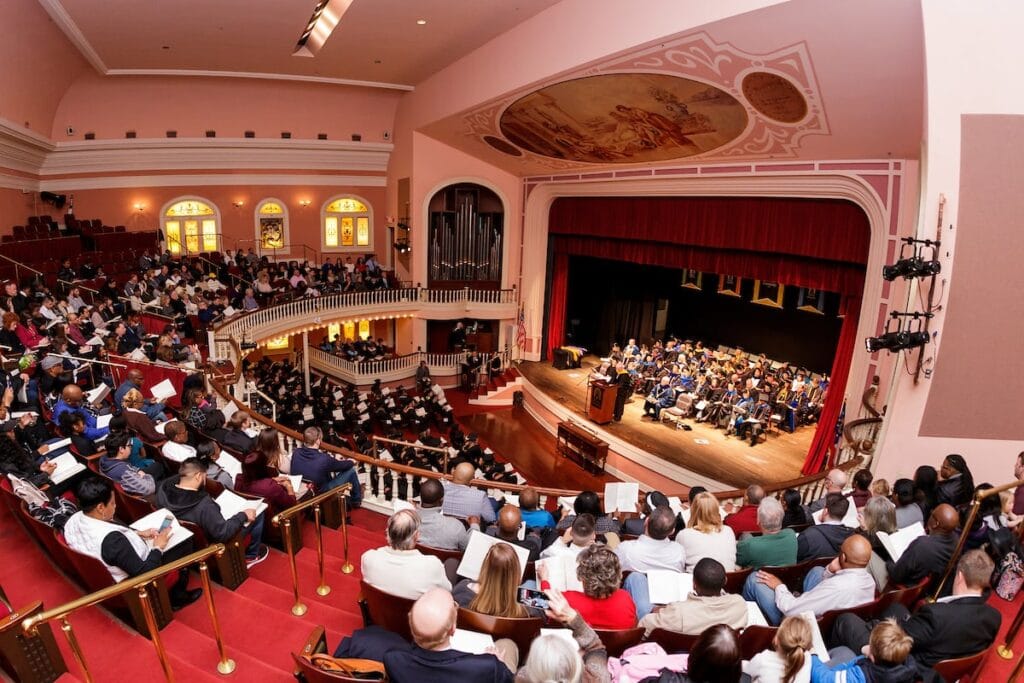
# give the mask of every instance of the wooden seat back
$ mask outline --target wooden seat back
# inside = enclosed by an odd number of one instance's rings
[[[502,638],[509,638],[516,644],[523,662],[528,655],[530,646],[534,638],[539,635],[544,620],[539,617],[516,618],[498,617],[483,614],[464,608],[458,608],[457,627],[491,635],[496,640]]]
[[[818,566],[827,566],[833,558],[817,558],[784,567],[764,567],[763,570],[774,575],[784,582],[791,591],[796,592],[802,592],[804,579],[811,569]]]
[[[393,595],[373,586],[365,581],[360,580],[361,591],[359,602],[365,625],[374,624],[399,635],[412,643],[412,636],[408,619],[413,606],[414,600]]]
[[[631,647],[640,643],[643,639],[645,631],[645,627],[639,626],[629,629],[621,629],[613,630],[595,629],[595,631],[604,645],[609,656],[617,657],[621,656],[624,651]]]
[[[130,523],[142,518],[156,510],[146,499],[128,493],[123,488],[119,482],[115,482],[114,486],[117,508],[119,517]]]
[[[26,634],[21,627],[25,619],[42,611],[42,601],[37,601],[12,612],[0,620],[0,668],[14,680],[24,683],[49,683],[56,680],[68,670],[55,640],[49,623],[40,624],[35,635]]]
[[[744,660],[752,659],[756,654],[772,647],[772,642],[779,628],[755,625],[744,628],[739,637],[739,644],[741,655]]]
[[[942,660],[938,662],[932,667],[934,671],[938,673],[946,683],[955,683],[964,677],[970,676],[973,681],[974,673],[980,665],[987,654],[987,649],[974,655],[959,658]]]
[[[902,586],[891,587],[887,585],[885,590],[879,598],[880,605],[879,610],[880,613],[894,604],[898,603],[903,605],[912,611],[913,606],[922,596],[930,582],[931,576],[925,576],[918,584],[906,587]]]
[[[246,565],[245,550],[245,530],[243,529],[233,538],[225,542],[225,552],[220,556],[212,556],[210,565],[212,578],[229,590],[234,590],[248,578],[248,569]],[[200,526],[190,521],[178,519],[181,525],[193,532],[193,550],[198,550],[209,546],[210,542]]]
[[[726,573],[726,582],[724,588],[725,592],[733,594],[740,594],[748,577],[754,571],[753,568],[746,568]]]
[[[668,653],[674,653],[689,652],[700,636],[685,634],[661,628],[657,628],[652,631],[645,640],[658,643]]]
[[[439,548],[417,543],[416,547],[422,554],[437,557],[443,563],[449,559],[454,559],[460,562],[463,556],[462,551]]]
[[[27,503],[21,502],[17,512],[20,520],[33,538],[41,545],[55,565],[73,580],[85,586],[76,567],[73,565],[61,546],[56,536],[53,528],[34,518],[29,511]]]

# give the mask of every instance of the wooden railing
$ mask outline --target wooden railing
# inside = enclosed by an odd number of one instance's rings
[[[466,356],[462,353],[450,353],[442,354],[436,353],[416,352],[381,360],[354,362],[316,348],[309,348],[311,363],[329,374],[333,371],[340,373],[342,379],[348,379],[347,376],[372,377],[406,371],[411,377],[421,361],[425,361],[432,372],[444,372],[457,371]]]
[[[40,625],[52,621],[58,621],[74,656],[82,670],[85,680],[90,683],[94,680],[68,617],[75,612],[129,592],[137,592],[152,643],[167,681],[173,681],[173,672],[162,641],[152,601],[153,586],[166,575],[197,563],[219,656],[217,671],[222,674],[231,674],[235,669],[235,662],[227,657],[224,645],[209,577],[207,561],[210,557],[222,555],[225,550],[224,544],[214,544],[191,554],[162,565],[158,568],[107,587],[27,618],[21,623],[25,633],[34,635]]]

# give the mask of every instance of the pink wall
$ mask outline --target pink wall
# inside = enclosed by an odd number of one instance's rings
[[[0,234],[9,234],[13,225],[24,225],[27,221],[28,216],[33,215],[36,209],[33,203],[33,197],[39,196],[34,193],[25,194],[21,190],[0,188]],[[39,208],[39,213],[47,213],[45,209]],[[52,209],[48,205],[46,209]]]
[[[37,0],[4,0],[0,5],[0,24],[3,28],[3,38],[0,42],[0,116],[44,135],[49,135],[58,103],[71,82],[80,74],[92,69],[50,19]]]
[[[239,245],[245,248],[252,246],[255,235],[254,209],[261,200],[272,197],[282,200],[287,206],[289,217],[290,243],[305,244],[315,250],[320,251],[320,208],[329,198],[342,194],[353,195],[366,199],[373,211],[374,236],[373,240],[374,250],[383,260],[390,245],[386,243],[385,218],[383,208],[384,188],[370,187],[312,187],[263,185],[255,186],[162,187],[156,188],[83,190],[74,192],[75,212],[79,218],[100,218],[108,225],[124,224],[129,230],[150,230],[159,226],[159,213],[164,204],[175,198],[183,196],[199,196],[211,201],[220,211],[224,238],[223,247],[235,249],[237,240],[250,240]],[[145,204],[146,210],[140,214],[133,208],[136,203]],[[299,200],[310,199],[310,206],[301,208]],[[232,204],[237,201],[244,201],[244,206],[236,209]],[[361,253],[352,252],[353,260]],[[293,250],[293,255],[298,256],[300,250]],[[10,229],[3,225],[4,232]]]
[[[332,140],[349,140],[352,133],[360,133],[364,142],[383,142],[383,133],[392,129],[395,110],[402,93],[396,91],[310,83],[233,78],[100,76],[90,71],[70,85],[53,119],[52,138],[58,141],[66,138],[65,127],[74,126],[77,140],[86,132],[95,132],[97,138],[123,138],[126,130],[135,130],[139,138],[164,137],[167,130],[176,130],[179,137],[202,137],[206,130],[216,130],[219,137],[243,137],[245,130],[252,130],[261,138],[279,138],[282,131],[291,131],[293,138],[315,139],[319,133],[327,133]]]

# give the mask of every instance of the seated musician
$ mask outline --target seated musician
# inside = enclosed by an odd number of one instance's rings
[[[665,374],[646,398],[644,406],[644,416],[651,416],[656,420],[660,420],[660,414],[661,410],[673,406],[675,399],[675,393],[672,388],[669,376]]]

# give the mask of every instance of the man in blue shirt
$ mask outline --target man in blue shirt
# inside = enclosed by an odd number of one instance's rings
[[[302,475],[303,479],[312,482],[317,492],[322,493],[347,483],[352,485],[350,496],[350,506],[355,507],[361,503],[361,489],[353,460],[336,458],[320,449],[323,433],[319,427],[312,426],[305,429],[303,433],[303,445],[292,452],[290,473]]]
[[[141,370],[133,369],[128,372],[125,380],[116,390],[114,396],[114,404],[120,408],[123,408],[122,403],[124,397],[130,389],[137,389],[141,394],[144,380],[144,376]],[[155,422],[161,422],[166,420],[165,407],[163,403],[154,402],[150,399],[145,399],[144,405],[142,410],[149,418]]]
[[[538,509],[539,501],[539,494],[534,488],[525,488],[520,493],[519,498],[522,522],[525,522],[528,529],[535,528],[555,528],[555,522],[551,513],[544,509]]]
[[[54,408],[51,419],[55,424],[60,425],[60,416],[67,411],[79,414],[83,417],[86,427],[83,435],[87,438],[94,441],[108,435],[109,427],[98,427],[95,415],[84,407],[84,396],[81,387],[75,384],[71,384],[65,387],[60,398]]]

